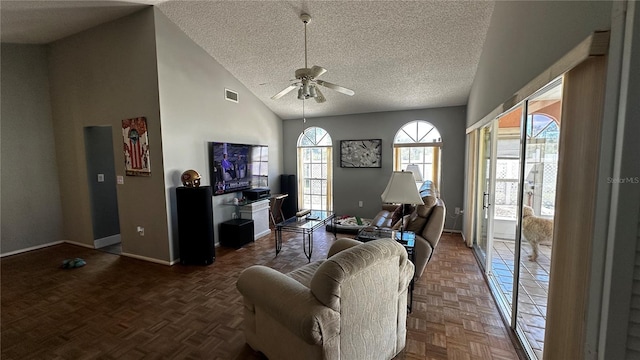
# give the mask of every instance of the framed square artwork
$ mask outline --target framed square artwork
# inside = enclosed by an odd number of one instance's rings
[[[382,139],[367,139],[365,140],[344,140],[340,141],[340,167],[347,168],[381,168],[381,156],[382,150],[381,145]]]

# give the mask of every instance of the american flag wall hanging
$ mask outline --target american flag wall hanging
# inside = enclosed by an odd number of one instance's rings
[[[147,128],[147,122],[145,117],[140,117],[122,120],[122,130],[124,145],[125,165],[126,175],[131,176],[151,176],[150,168],[149,147]]]

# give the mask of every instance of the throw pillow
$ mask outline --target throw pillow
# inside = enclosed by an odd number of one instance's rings
[[[400,227],[401,229],[403,223],[402,219],[393,224],[393,225],[391,229],[394,230],[400,230]],[[405,229],[409,222],[410,217],[411,219],[411,214],[406,214],[404,217],[404,228],[405,226]]]
[[[394,227],[402,217],[403,216],[402,205],[399,205],[394,211],[392,215],[391,222],[391,226]],[[410,214],[414,211],[415,207],[413,205],[409,204],[404,204],[404,214],[405,216]]]
[[[424,205],[419,205],[417,208],[419,215],[423,217],[428,218],[431,213],[437,202],[437,198],[433,196],[426,196],[422,198]]]
[[[424,205],[419,205],[416,210],[411,216],[405,226],[405,230],[413,232],[417,234],[420,234],[426,223],[427,219],[428,218],[420,216],[420,208]]]
[[[437,201],[437,197],[430,195],[429,195],[422,197],[425,206],[431,207],[435,206]]]
[[[426,196],[422,198],[425,205],[418,205],[415,209],[410,218],[407,225],[405,226],[405,230],[414,232],[417,234],[421,233],[432,211],[436,204],[437,200],[434,196]]]
[[[396,207],[392,214],[391,219],[391,225],[393,226],[402,216],[402,205],[400,205]]]

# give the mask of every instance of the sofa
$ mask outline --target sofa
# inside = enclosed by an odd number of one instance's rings
[[[271,360],[286,359],[345,359],[354,360],[391,359],[406,346],[407,290],[414,272],[414,265],[408,260],[406,251],[402,245],[389,239],[381,239],[364,243],[351,239],[342,238],[335,241],[329,251],[327,259],[316,261],[286,274],[264,266],[255,265],[243,270],[237,282],[237,288],[244,298],[244,333],[248,344],[255,350],[261,352]]]
[[[423,273],[440,239],[443,230],[446,217],[446,209],[444,201],[440,197],[439,192],[431,181],[425,181],[418,190],[425,205],[419,205],[410,210],[409,214],[404,216],[404,230],[415,232],[415,246],[414,250],[415,258],[415,278],[418,279]],[[400,219],[401,215],[398,215],[401,211],[400,205],[393,205],[385,204],[382,209],[371,222],[371,227],[386,228],[390,228],[395,230],[400,229],[402,222]]]

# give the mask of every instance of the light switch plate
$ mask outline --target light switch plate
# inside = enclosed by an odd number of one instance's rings
[[[97,181],[100,182],[104,182],[104,174],[97,174]]]
[[[124,177],[122,176],[117,176],[117,184],[124,184]]]

